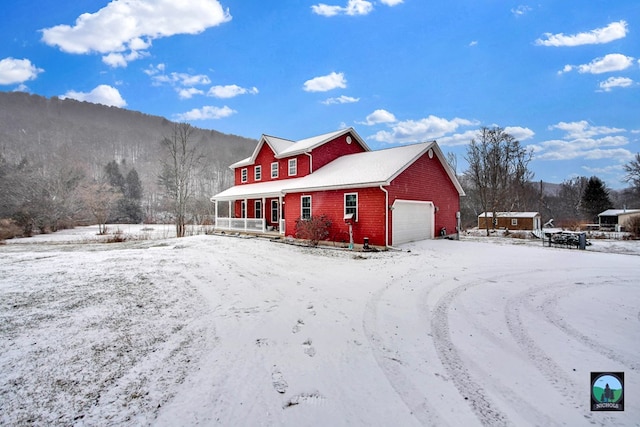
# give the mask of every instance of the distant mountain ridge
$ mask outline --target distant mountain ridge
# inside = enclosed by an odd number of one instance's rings
[[[108,162],[116,160],[125,168],[136,168],[146,193],[157,192],[157,177],[159,164],[160,140],[170,135],[174,123],[163,117],[148,115],[139,112],[69,99],[51,98],[20,92],[0,92],[0,154],[8,161],[19,162],[25,159],[30,162],[40,164],[46,169],[46,165],[72,160],[76,166],[83,167],[96,177]],[[256,144],[256,140],[209,130],[195,128],[194,140],[203,146],[206,167],[200,184],[201,191],[212,195],[233,184],[233,176],[227,166],[241,159],[250,156]]]

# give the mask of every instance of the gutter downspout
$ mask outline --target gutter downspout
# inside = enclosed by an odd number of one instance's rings
[[[389,247],[388,228],[388,216],[389,206],[388,204],[389,200],[389,196],[388,191],[382,186],[384,185],[380,185],[380,189],[385,193],[385,204],[384,208],[385,212],[385,247]]]
[[[309,167],[309,172],[310,174],[313,173],[313,159],[311,154],[307,152],[305,152],[303,153],[309,157],[310,164]]]

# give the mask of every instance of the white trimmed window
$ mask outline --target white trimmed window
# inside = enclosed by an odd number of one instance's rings
[[[256,165],[254,169],[254,177],[255,181],[260,181],[261,179],[261,167],[260,165]]]
[[[293,176],[297,175],[297,159],[293,158],[295,159],[289,159],[288,162],[288,174],[289,176]]]
[[[242,201],[241,202],[241,218],[246,218],[246,204],[244,200]]]
[[[511,220],[511,224],[512,226],[516,226],[518,225],[518,221],[517,218],[512,218]]]
[[[274,162],[272,163],[271,164],[271,178],[277,178],[279,175],[279,164],[278,162]]]
[[[345,216],[348,214],[353,214],[353,220],[356,221],[358,220],[358,193],[344,193],[344,212]]]
[[[248,172],[246,168],[243,168],[241,171],[241,182],[246,183],[248,179]]]
[[[277,200],[272,200],[271,203],[271,222],[273,223],[277,223],[279,219],[279,214],[278,216],[279,208],[279,201]]]
[[[311,219],[312,206],[311,203],[311,196],[301,196],[301,219]]]

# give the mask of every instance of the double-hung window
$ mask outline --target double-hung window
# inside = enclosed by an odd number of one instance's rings
[[[358,193],[345,193],[344,196],[344,212],[345,216],[349,214],[353,215],[352,217],[354,221],[358,220]]]
[[[262,203],[260,200],[256,200],[254,204],[255,215],[253,216],[257,219],[261,219],[262,217]]]
[[[293,158],[295,159],[289,159],[288,162],[288,174],[289,176],[293,176],[297,175],[297,159]]]
[[[311,218],[312,207],[311,204],[311,196],[301,196],[301,219],[306,220]]]
[[[261,167],[260,165],[256,165],[254,169],[254,177],[255,181],[260,181],[261,179]]]
[[[279,201],[277,200],[272,200],[271,203],[271,222],[273,223],[277,223],[279,219],[279,214],[278,216],[279,208]]]
[[[241,171],[241,181],[242,183],[246,183],[248,179],[248,173],[247,168],[243,168]]]
[[[271,178],[278,178],[279,174],[279,164],[278,162],[274,162],[272,163],[271,164]]]

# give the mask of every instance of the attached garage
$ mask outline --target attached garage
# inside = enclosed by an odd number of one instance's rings
[[[392,245],[397,245],[408,242],[434,238],[434,223],[435,219],[434,210],[434,205],[432,202],[407,200],[395,200],[392,206]]]

